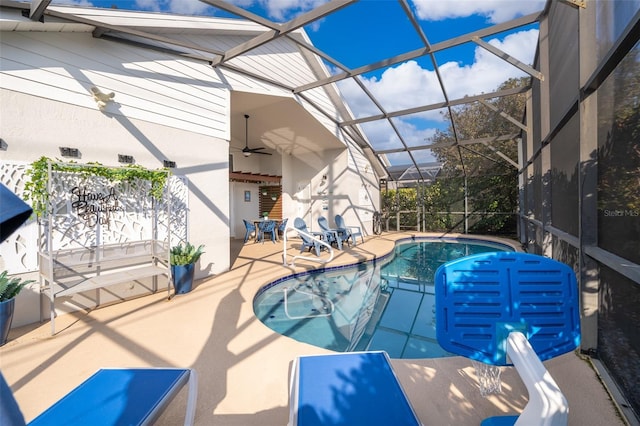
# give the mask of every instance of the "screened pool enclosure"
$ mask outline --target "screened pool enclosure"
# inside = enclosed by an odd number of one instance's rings
[[[200,48],[198,38],[176,32],[175,37],[157,36],[152,28],[95,21],[74,9],[43,2],[29,14],[33,22],[44,19],[96,26],[93,36],[164,52],[204,63],[212,73],[223,68],[287,90],[337,124],[344,137],[357,143],[374,167],[360,172],[376,175],[370,183],[380,188],[381,198],[372,204],[385,215],[384,230],[492,233],[516,237],[528,252],[545,255],[572,266],[578,278],[581,308],[582,352],[592,357],[597,366],[626,399],[623,410],[630,418],[640,411],[640,336],[638,332],[640,292],[640,1],[572,0],[530,2],[531,10],[510,20],[477,19],[473,25],[449,28],[445,39],[434,21],[426,19],[422,3],[405,0],[379,2],[335,0],[277,21],[227,1],[201,0],[204,15],[243,19],[262,26],[263,31],[221,51]],[[324,64],[313,81],[279,81],[245,66],[243,59],[257,50],[264,51],[283,40],[293,42],[302,55]],[[469,55],[484,55],[501,64],[500,72],[458,75],[448,70]],[[424,74],[419,84],[401,91],[385,91],[377,82],[403,79],[412,68]],[[535,38],[529,59],[511,55],[508,39],[518,32]],[[314,103],[312,94],[321,89],[344,101],[338,115],[328,113],[324,105]],[[334,31],[340,36],[342,50],[315,39],[315,32]],[[352,19],[369,20],[368,33],[360,33],[341,23]],[[394,15],[405,27],[390,28],[382,17]],[[27,3],[2,2],[10,7],[30,9]],[[343,53],[349,50],[370,52],[367,56]],[[374,8],[384,8],[384,13],[373,13]],[[488,78],[494,89],[486,90]],[[302,28],[304,36],[293,35]]]

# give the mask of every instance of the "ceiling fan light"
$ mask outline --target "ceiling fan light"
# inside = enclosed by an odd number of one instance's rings
[[[245,157],[249,157],[251,154],[251,152],[249,151],[243,151],[244,158]]]

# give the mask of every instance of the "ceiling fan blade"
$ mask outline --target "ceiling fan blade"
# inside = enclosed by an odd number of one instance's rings
[[[257,154],[268,155],[273,155],[270,153],[266,152],[256,151],[252,150],[253,153]]]

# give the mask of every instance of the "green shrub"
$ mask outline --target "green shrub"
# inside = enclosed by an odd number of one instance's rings
[[[36,281],[33,280],[27,280],[23,281],[17,277],[11,278],[7,276],[7,271],[3,271],[0,275],[0,303],[11,299],[18,295],[25,285]]]
[[[204,252],[203,249],[205,245],[201,245],[197,248],[191,244],[189,242],[172,247],[170,254],[170,261],[171,265],[186,265],[194,263],[198,261],[200,257]]]

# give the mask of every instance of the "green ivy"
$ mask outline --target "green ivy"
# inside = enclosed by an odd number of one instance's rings
[[[138,165],[132,165],[120,167],[108,167],[96,162],[81,164],[74,162],[62,162],[58,160],[54,161],[44,156],[32,163],[26,174],[30,178],[25,184],[25,197],[29,200],[34,213],[40,218],[45,213],[49,198],[49,194],[47,190],[48,182],[48,165],[51,164],[52,171],[77,173],[83,176],[101,176],[114,184],[126,182],[135,185],[137,179],[151,182],[151,187],[149,195],[157,200],[161,200],[167,181],[169,169],[165,168],[150,170]]]

